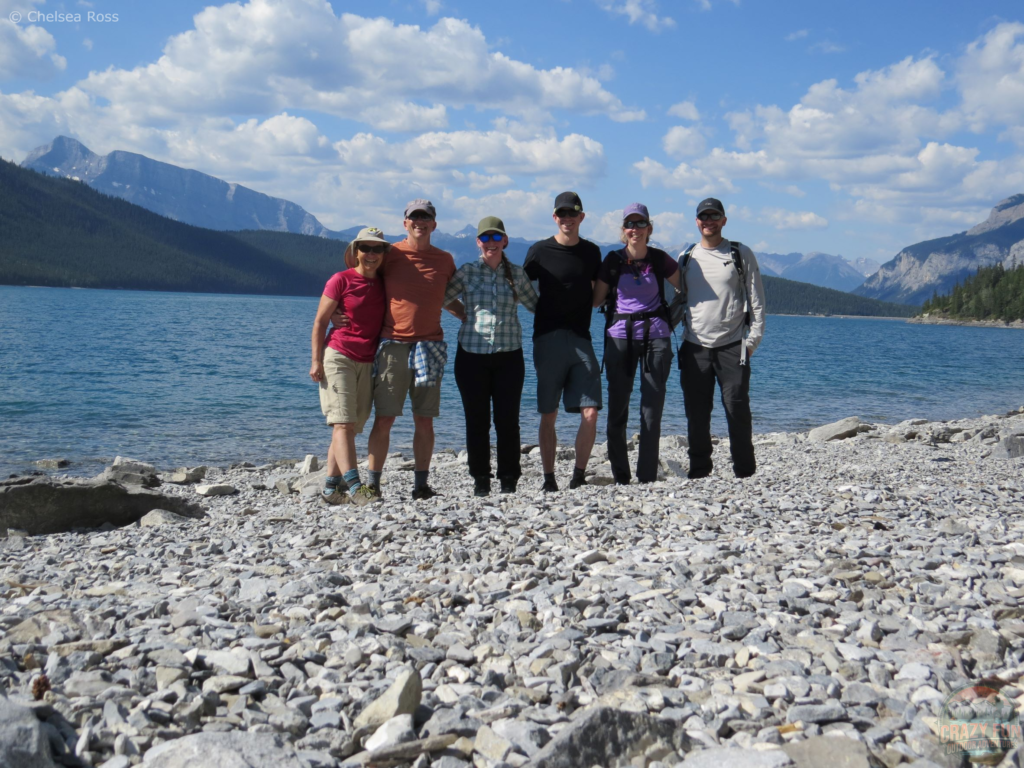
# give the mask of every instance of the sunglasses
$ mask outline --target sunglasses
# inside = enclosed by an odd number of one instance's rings
[[[361,253],[371,253],[382,254],[387,250],[388,246],[384,245],[371,245],[361,242],[356,244],[357,250]]]
[[[649,226],[650,222],[646,220],[635,220],[633,221],[627,221],[623,222],[623,229],[645,228]]]
[[[492,242],[502,242],[504,235],[497,233],[492,233],[488,234],[487,233],[480,235],[478,235],[478,239],[483,243]]]
[[[701,221],[718,221],[725,217],[723,214],[718,212],[705,212],[700,214],[697,218]]]
[[[555,212],[555,216],[559,218],[577,218],[582,212],[571,209],[560,209]]]
[[[427,213],[418,211],[411,214],[407,217],[409,220],[416,221],[420,221],[427,220],[432,221],[436,218]]]

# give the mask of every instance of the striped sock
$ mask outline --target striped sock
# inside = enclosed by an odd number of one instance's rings
[[[354,468],[344,473],[343,479],[351,492],[355,492],[363,485],[360,479],[359,470]]]

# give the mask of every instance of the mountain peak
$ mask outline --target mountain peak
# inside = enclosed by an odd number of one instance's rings
[[[82,143],[74,138],[61,135],[48,144],[39,147],[32,151],[21,164],[22,167],[27,167],[45,157],[44,164],[54,168],[64,166],[68,164],[74,165],[80,162],[89,163],[95,160],[98,156]]]
[[[1007,225],[1024,218],[1024,194],[1016,194],[998,203],[985,221],[969,230],[966,234],[972,236],[982,234]]]

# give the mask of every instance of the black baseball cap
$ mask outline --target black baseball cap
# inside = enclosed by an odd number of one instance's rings
[[[559,194],[555,199],[554,206],[554,212],[563,209],[569,209],[578,212],[582,212],[583,208],[581,200],[577,193],[571,191],[567,191]]]
[[[700,216],[703,212],[710,211],[715,211],[725,215],[724,207],[720,200],[713,198],[707,198],[699,203],[696,210],[696,216]]]

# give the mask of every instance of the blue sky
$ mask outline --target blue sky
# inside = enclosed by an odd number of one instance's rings
[[[709,194],[723,198],[729,211],[728,235],[767,252],[819,251],[885,262],[910,243],[963,230],[983,220],[994,203],[1024,188],[1024,11],[1011,2],[757,2],[750,0],[559,0],[489,3],[434,0],[328,3],[321,0],[262,0],[214,5],[184,0],[0,0],[0,156],[16,161],[60,133],[77,137],[99,154],[122,148],[201,171],[300,203],[332,229],[370,223],[397,232],[404,202],[425,195],[438,205],[440,228],[452,232],[489,214],[500,215],[513,235],[536,237],[552,233],[551,200],[563,188],[578,190],[588,214],[583,233],[598,240],[615,240],[622,206],[639,199],[651,209],[659,242],[672,246],[694,238],[694,204]],[[43,13],[80,15],[65,23]]]

